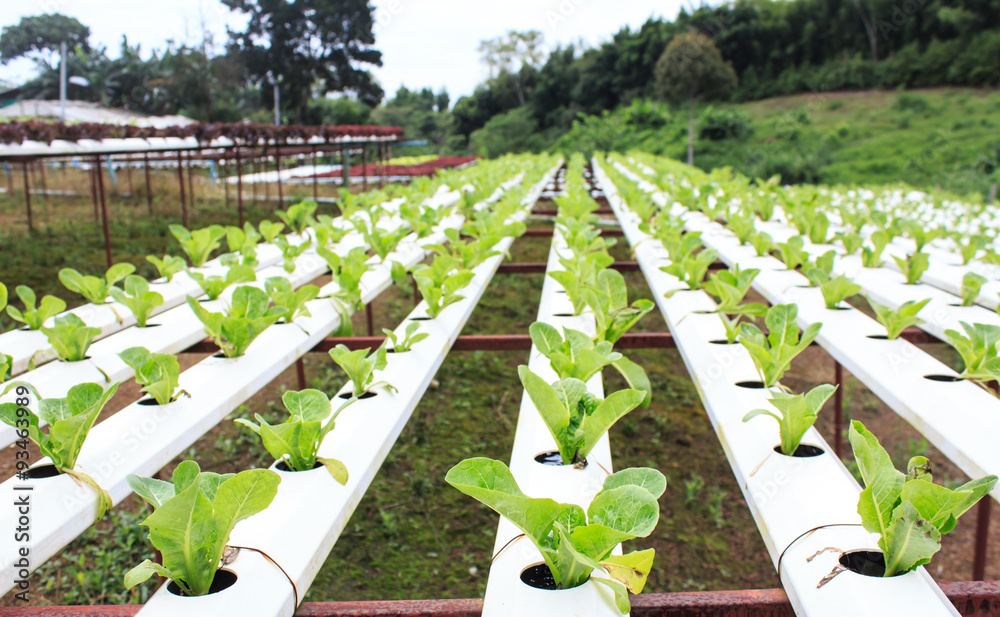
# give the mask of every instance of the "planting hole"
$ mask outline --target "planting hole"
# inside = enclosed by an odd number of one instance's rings
[[[714,339],[707,342],[711,343],[709,344],[722,345],[730,345],[729,341],[726,339]],[[732,343],[735,344],[737,343]]]
[[[557,451],[547,451],[539,454],[534,457],[535,461],[541,464],[549,466],[563,466],[561,454]]]
[[[223,352],[218,352],[212,356],[213,358],[222,359],[228,359]]]
[[[573,317],[576,316],[570,313],[554,313],[553,316],[556,317]]]
[[[554,579],[548,566],[544,563],[535,564],[524,569],[520,575],[521,580],[527,585],[534,588],[544,590],[557,590]]]
[[[964,378],[957,376],[937,374],[930,375],[925,375],[924,378],[930,380],[940,382],[955,382],[964,381]]]
[[[294,470],[288,467],[287,462],[283,460],[276,463],[275,468],[280,471],[284,472],[293,473],[299,473],[299,470]],[[323,464],[317,461],[313,465],[312,470],[318,469],[324,467]]]
[[[221,569],[216,571],[212,584],[208,593],[208,595],[220,592],[232,586],[237,580],[237,576],[233,571]],[[185,597],[180,588],[172,581],[167,586],[168,592],[176,596]]]
[[[138,400],[138,404],[144,406],[160,406],[156,399],[149,397]],[[176,401],[171,401],[168,404],[175,402]]]
[[[839,305],[832,308],[827,307],[827,310],[837,310],[839,311],[852,310],[852,307],[848,306],[841,306]]]
[[[154,323],[147,323],[145,327],[144,325],[141,329],[147,329],[159,327],[163,325],[164,324]]]
[[[878,340],[889,340],[888,336],[884,334],[877,334],[875,335],[867,335],[867,338]]]
[[[808,458],[820,456],[825,453],[825,450],[817,446],[805,444],[800,444],[791,456],[798,458]],[[774,446],[774,451],[785,456],[782,451],[780,445]]]
[[[696,310],[691,312],[694,314],[714,314],[715,312],[716,311],[702,310]]]
[[[736,382],[735,385],[739,387],[751,389],[764,389],[764,383],[758,380],[750,380],[748,381],[744,381]]]
[[[839,559],[839,563],[844,567],[852,572],[865,576],[880,578],[884,577],[885,569],[884,554],[878,551],[866,551],[860,550],[847,552],[842,554]],[[896,573],[897,576],[903,573]]]
[[[28,479],[44,479],[58,476],[60,473],[56,467],[52,464],[46,464],[30,468],[23,472],[23,476]]]
[[[427,316],[416,316],[414,317],[410,317],[411,321],[428,321],[432,319],[431,317]]]
[[[357,398],[360,400],[363,400],[377,396],[377,392],[367,391]],[[346,392],[336,395],[340,398],[346,400],[352,398],[352,392]]]

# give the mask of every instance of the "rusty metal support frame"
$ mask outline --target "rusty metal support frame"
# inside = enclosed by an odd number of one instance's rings
[[[631,596],[631,616],[636,617],[794,617],[794,612],[783,589],[658,593],[645,593]],[[296,617],[481,617],[483,599],[451,599],[447,600],[412,600],[333,602],[305,602],[297,608]],[[1000,614],[1000,581],[940,583],[941,588],[960,614],[966,617],[995,617]],[[6,607],[0,608],[0,617],[134,617],[141,609],[142,605],[128,605],[82,606]]]
[[[100,200],[101,215],[102,221],[105,244],[106,257],[108,268],[113,264],[109,228],[109,220],[106,201],[106,195],[103,180],[103,175],[100,169],[101,160],[101,156],[99,155],[94,158],[94,165],[97,173],[98,189]]]
[[[33,230],[33,219],[31,206],[30,187],[28,169],[28,163],[24,162],[22,165],[24,188],[24,194],[28,226],[29,230]]]

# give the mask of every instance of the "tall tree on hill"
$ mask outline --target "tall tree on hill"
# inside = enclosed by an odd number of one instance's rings
[[[490,77],[507,77],[514,87],[520,106],[525,105],[526,99],[523,75],[525,67],[537,68],[546,57],[542,48],[544,38],[541,32],[536,30],[521,32],[511,30],[506,35],[481,41],[478,50],[484,63],[490,69]]]
[[[89,41],[90,29],[74,18],[56,13],[23,17],[17,25],[5,27],[0,35],[0,63],[4,64],[19,57],[30,57],[46,68],[53,69],[57,68],[61,42],[65,42],[70,50],[78,48],[84,52],[90,52]]]
[[[693,166],[694,156],[694,108],[697,101],[718,99],[727,96],[737,86],[737,76],[731,64],[723,60],[720,51],[708,37],[702,34],[691,32],[674,36],[654,67],[656,89],[660,96],[676,104],[687,102],[689,107],[688,164]]]
[[[328,92],[354,91],[362,102],[374,106],[382,99],[384,92],[363,65],[382,66],[381,52],[374,48],[373,11],[367,0],[222,0],[231,9],[250,15],[245,32],[230,32],[231,41],[243,57],[250,80],[261,84],[265,101],[272,96],[273,84],[278,84],[283,107],[292,111],[292,115],[300,121],[306,116],[308,103],[313,94],[322,95]]]

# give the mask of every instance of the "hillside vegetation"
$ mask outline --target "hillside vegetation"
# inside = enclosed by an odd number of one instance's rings
[[[936,187],[967,195],[977,192],[986,198],[1000,177],[1000,138],[995,127],[1000,126],[1000,92],[955,88],[913,91],[876,91],[803,94],[744,103],[729,103],[703,108],[698,119],[695,164],[706,170],[728,165],[747,175],[761,177],[780,174],[784,182],[893,184],[901,181],[916,187]],[[570,131],[557,140],[553,147],[565,151],[629,150],[634,148],[683,159],[686,147],[686,113],[672,113],[666,106],[648,101],[636,101],[613,112],[577,120]]]

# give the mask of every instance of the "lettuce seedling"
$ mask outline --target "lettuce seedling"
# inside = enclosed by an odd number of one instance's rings
[[[10,305],[6,307],[7,314],[16,321],[23,323],[31,330],[40,330],[48,319],[66,310],[66,302],[55,296],[47,295],[42,298],[40,305],[36,308],[36,296],[32,289],[24,285],[20,285],[15,288],[16,294],[24,305],[24,312]]]
[[[106,389],[95,383],[83,383],[70,388],[65,398],[39,399],[37,415],[25,406],[14,403],[0,403],[0,420],[18,430],[19,437],[25,435],[37,444],[42,455],[48,457],[58,471],[92,487],[98,494],[98,521],[113,505],[110,495],[90,475],[74,469],[84,441],[104,407],[117,391],[118,383],[112,384]],[[39,427],[42,420],[49,425],[49,433],[43,433]],[[24,384],[30,391],[35,390],[25,384],[14,383],[7,388]]]
[[[597,273],[595,284],[586,286],[581,292],[588,307],[590,307],[595,317],[596,340],[615,343],[646,314],[654,308],[654,302],[643,299],[637,300],[628,305],[627,288],[623,275],[615,270],[607,269]]]
[[[251,223],[247,222],[242,229],[237,226],[228,226],[225,228],[227,245],[230,252],[240,252],[247,247],[253,248],[261,241],[262,237],[260,233],[255,229]]]
[[[899,222],[899,228],[907,234],[916,243],[916,252],[920,253],[927,244],[934,239],[942,235],[942,229],[927,228],[924,223],[917,221],[906,219],[897,219]]]
[[[388,365],[386,344],[384,340],[382,344],[374,353],[369,354],[370,348],[360,349],[351,351],[344,345],[340,344],[329,351],[331,358],[344,370],[352,384],[352,397],[357,399],[379,387],[383,387],[388,390],[396,390],[393,386],[385,381],[374,382],[375,372],[383,369]]]
[[[456,262],[458,268],[470,270],[483,263],[486,259],[500,254],[499,252],[491,249],[500,238],[492,236],[487,236],[482,239],[466,242],[462,241],[459,229],[449,228],[443,231],[448,240],[448,244],[429,244],[424,247],[440,255],[452,257]]]
[[[149,285],[145,278],[137,275],[130,275],[125,279],[124,290],[114,287],[110,287],[110,295],[115,301],[128,307],[135,317],[139,328],[146,327],[147,320],[154,309],[162,305],[164,300],[161,294],[149,290]]]
[[[12,376],[13,364],[13,358],[8,355],[0,353],[0,384]]]
[[[399,210],[399,215],[407,224],[412,232],[416,234],[417,238],[423,238],[429,236],[443,218],[445,213],[445,209],[434,208],[417,204],[403,204]]]
[[[767,409],[756,409],[746,414],[742,421],[746,422],[760,415],[769,415],[779,422],[780,444],[782,453],[789,456],[794,455],[806,431],[815,423],[819,411],[836,389],[836,386],[825,384],[814,388],[807,393],[794,395],[783,392],[775,392],[769,400],[773,407],[780,412],[780,416]]]
[[[88,275],[83,275],[73,268],[62,268],[58,274],[60,280],[67,289],[84,297],[93,304],[103,304],[107,303],[110,289],[118,282],[122,280],[135,271],[135,266],[125,263],[111,265],[104,278]]]
[[[349,308],[356,310],[362,306],[360,282],[364,274],[370,270],[372,266],[368,261],[369,257],[363,247],[354,247],[343,257],[324,247],[319,247],[316,252],[326,261],[332,272],[332,280],[336,282],[339,288],[334,295]]]
[[[830,222],[826,214],[821,211],[813,210],[812,212],[813,216],[808,221],[808,225],[807,234],[810,240],[814,244],[823,244],[827,241]]]
[[[267,220],[259,222],[258,229],[265,242],[272,243],[285,227],[284,223],[278,222],[277,223]]]
[[[375,221],[370,224],[364,219],[352,221],[359,233],[363,235],[365,241],[383,262],[389,254],[393,252],[403,238],[412,233],[407,226],[400,226],[390,231],[379,227]]]
[[[223,254],[219,259],[219,263],[223,266],[229,268],[240,265],[255,269],[259,264],[255,247],[247,243],[239,252]]]
[[[894,261],[896,262],[901,272],[904,276],[908,284],[913,285],[918,283],[922,275],[929,268],[929,257],[926,253],[916,252],[904,259],[899,257],[893,256]]]
[[[746,323],[741,324],[739,342],[748,350],[766,388],[777,384],[790,364],[791,360],[808,347],[817,336],[822,324],[818,323],[810,324],[801,334],[796,322],[798,308],[796,304],[774,305],[766,313],[765,322],[769,331],[766,337],[756,325]]]
[[[188,296],[187,300],[188,304],[205,327],[205,332],[220,348],[227,358],[242,356],[253,340],[271,325],[286,314],[286,309],[279,307],[269,307],[269,300],[265,291],[250,286],[240,286],[233,293],[231,307],[228,314],[209,312],[193,297]]]
[[[777,243],[776,248],[781,256],[781,260],[785,265],[787,270],[793,270],[805,263],[809,261],[809,256],[804,250],[804,239],[800,236],[791,236],[787,242],[783,243]]]
[[[147,261],[155,267],[160,277],[164,278],[167,283],[171,282],[174,275],[186,269],[186,263],[182,258],[169,255],[164,255],[162,259],[151,255],[146,257]]]
[[[337,482],[345,486],[349,476],[346,465],[336,459],[316,456],[324,437],[335,427],[335,421],[340,412],[357,399],[353,397],[344,403],[331,415],[331,402],[323,392],[313,389],[298,391],[285,391],[282,400],[291,417],[281,424],[271,425],[259,414],[254,414],[259,425],[245,419],[236,419],[236,423],[247,427],[260,437],[265,448],[277,461],[284,462],[291,471],[309,471],[316,467],[317,463],[323,465]]]
[[[756,232],[755,223],[755,218],[751,215],[739,215],[731,217],[728,221],[728,227],[742,244],[748,243]]]
[[[312,246],[312,240],[308,239],[298,245],[294,245],[289,242],[285,236],[277,236],[274,240],[274,244],[278,246],[281,250],[283,255],[283,267],[286,272],[290,273],[294,272],[296,268],[295,259],[302,255],[306,250]]]
[[[412,321],[407,325],[402,338],[398,337],[393,330],[383,328],[383,332],[392,343],[392,350],[396,353],[402,353],[410,351],[413,345],[427,338],[429,333],[416,333],[420,326],[419,322]]]
[[[252,267],[244,265],[233,265],[227,271],[225,276],[217,275],[205,275],[199,272],[189,271],[189,275],[201,288],[209,300],[216,300],[227,287],[256,280],[256,272]]]
[[[831,280],[833,272],[834,261],[836,255],[835,251],[831,250],[818,257],[813,261],[804,263],[802,269],[803,273],[809,281],[811,287],[819,287]]]
[[[308,228],[310,220],[317,209],[318,205],[315,201],[307,200],[291,206],[286,211],[276,210],[276,215],[287,225],[289,229],[297,234],[302,234]]]
[[[844,248],[844,255],[852,255],[860,250],[864,243],[862,236],[856,232],[837,232],[835,235],[835,239],[839,241]]]
[[[162,556],[162,565],[146,560],[129,571],[124,578],[125,588],[130,589],[156,574],[169,578],[188,596],[200,596],[209,593],[231,533],[237,523],[266,509],[274,499],[281,480],[279,475],[271,470],[257,469],[222,475],[202,471],[195,461],[183,461],[175,470],[171,482],[131,475],[126,478],[133,491],[153,507],[154,511],[141,524],[149,528],[149,540]]]
[[[962,277],[961,300],[961,306],[972,306],[978,298],[980,292],[982,287],[987,281],[986,277],[973,272],[968,272]]]
[[[758,273],[759,269],[752,269],[742,270],[737,263],[732,270],[721,270],[710,275],[710,279],[704,286],[707,292],[720,299],[716,310],[725,329],[727,342],[731,344],[735,343],[739,331],[738,326],[743,316],[764,316],[767,311],[767,306],[761,303],[740,304]]]
[[[328,215],[319,215],[313,223],[313,229],[316,236],[316,247],[328,247],[344,238],[347,234],[349,230],[334,223],[336,219]]]
[[[4,310],[7,306],[8,302],[8,291],[6,285],[0,282],[0,311]]]
[[[758,256],[763,256],[767,255],[774,250],[775,246],[773,238],[765,232],[759,232],[750,237],[750,242],[754,248]]]
[[[930,298],[920,301],[907,301],[895,309],[877,303],[869,297],[865,297],[876,315],[876,319],[886,328],[888,339],[895,339],[907,328],[925,323],[917,315],[930,300]]]
[[[134,370],[136,383],[143,385],[142,392],[149,395],[160,405],[165,405],[177,399],[183,391],[179,390],[179,379],[180,369],[178,360],[175,355],[154,353],[143,347],[132,347],[121,352],[117,355]]]
[[[827,309],[836,309],[844,300],[861,292],[861,286],[855,283],[845,275],[842,274],[820,285],[820,289]]]
[[[430,266],[422,265],[417,267],[412,270],[413,277],[422,296],[427,305],[426,313],[433,318],[437,317],[445,307],[464,299],[458,292],[469,284],[474,277],[474,272],[460,269],[456,270],[457,262],[454,258],[446,255],[438,255]]]
[[[66,362],[76,362],[86,359],[86,353],[94,339],[101,334],[101,328],[87,327],[81,318],[75,314],[69,313],[55,317],[53,326],[41,328],[53,350],[60,359]],[[46,351],[36,352],[36,356]],[[33,366],[34,356],[31,363]]]
[[[705,249],[695,254],[687,254],[681,259],[659,269],[676,277],[692,290],[698,289],[703,285],[706,274],[710,266],[717,259],[717,251]],[[675,291],[666,293],[666,297],[672,296]]]
[[[221,245],[221,240],[226,234],[225,228],[220,225],[214,225],[191,232],[181,225],[171,224],[168,228],[177,240],[190,261],[191,266],[200,267],[204,265],[211,253]]]
[[[617,420],[644,402],[647,393],[640,390],[626,389],[613,393],[602,401],[587,391],[586,385],[582,380],[571,378],[559,380],[551,386],[525,366],[518,367],[519,376],[524,387],[557,444],[563,464],[586,465],[586,457],[597,442]]]
[[[617,608],[624,614],[630,610],[629,593],[641,593],[655,556],[653,549],[632,552],[622,556],[611,555],[612,550],[623,541],[648,536],[654,529],[659,517],[658,499],[666,489],[666,479],[659,471],[648,468],[625,469],[608,476],[586,511],[574,504],[562,504],[550,499],[528,497],[520,490],[513,475],[504,463],[484,458],[471,458],[450,469],[445,479],[453,487],[486,505],[518,527],[538,548],[550,570],[557,589],[567,589],[578,586],[589,580],[606,585],[614,591]],[[596,570],[609,578],[594,575]]]
[[[854,420],[849,431],[849,438],[865,487],[860,495],[858,510],[865,530],[880,535],[878,545],[882,549],[885,567],[883,572],[873,572],[869,574],[888,577],[907,572],[927,563],[941,547],[941,536],[953,530],[959,517],[993,489],[997,482],[997,476],[993,475],[966,483],[953,490],[933,483],[928,460],[922,456],[915,456],[908,462],[906,475],[895,469],[889,455],[861,422]]]
[[[882,264],[881,256],[885,248],[891,240],[889,234],[884,230],[879,229],[873,232],[869,237],[869,241],[871,242],[871,246],[865,246],[862,250],[862,261],[863,267],[870,268],[879,268]]]
[[[270,277],[265,280],[265,291],[276,307],[282,308],[287,311],[283,319],[286,323],[290,323],[300,316],[311,316],[311,311],[304,305],[318,296],[320,289],[315,285],[304,285],[295,291],[286,277]]]
[[[986,247],[988,241],[985,236],[979,234],[973,235],[957,234],[954,238],[954,242],[962,258],[962,264],[966,265],[975,258],[978,253]]]
[[[997,346],[1000,341],[1000,326],[977,323],[971,325],[964,321],[959,323],[965,332],[964,336],[959,332],[949,329],[944,332],[949,343],[961,354],[965,367],[961,377],[981,383],[996,379],[1000,373],[1000,358],[998,354]]]
[[[605,254],[593,254],[587,257],[577,256],[570,258],[561,258],[560,262],[564,269],[560,271],[550,271],[547,275],[560,284],[573,305],[574,315],[579,315],[586,306],[586,300],[582,292],[588,285],[596,284],[597,273],[607,267],[614,260],[608,255],[605,259]]]

